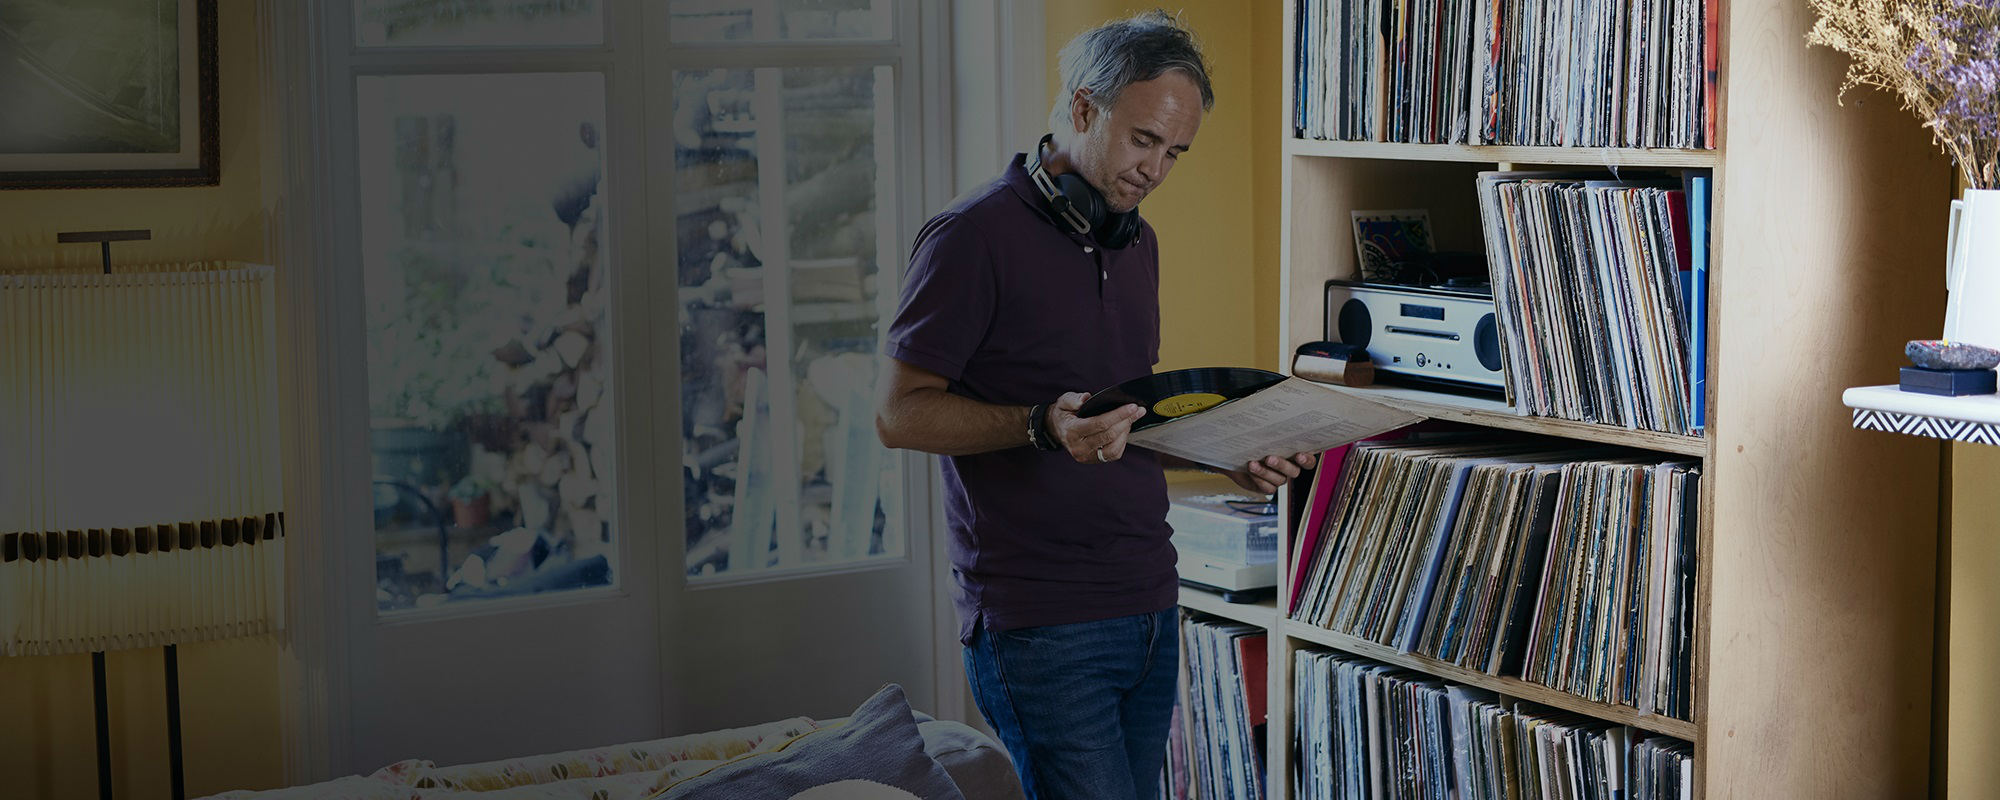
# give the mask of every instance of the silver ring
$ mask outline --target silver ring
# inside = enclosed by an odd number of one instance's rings
[[[1096,449],[1096,456],[1099,463],[1109,463],[1109,460],[1105,456],[1101,447]]]

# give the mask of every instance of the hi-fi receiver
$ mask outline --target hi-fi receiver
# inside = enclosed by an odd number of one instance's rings
[[[1490,288],[1482,284],[1451,283],[1433,286],[1406,286],[1335,279],[1325,284],[1325,339],[1366,348],[1380,377],[1402,378],[1491,391],[1504,391],[1500,342]]]

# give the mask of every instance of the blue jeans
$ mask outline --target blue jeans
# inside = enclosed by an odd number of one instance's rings
[[[1179,648],[1176,609],[1091,622],[1002,631],[976,630],[964,653],[966,671],[980,711],[1010,753],[1030,800],[1156,800],[1176,691]]]

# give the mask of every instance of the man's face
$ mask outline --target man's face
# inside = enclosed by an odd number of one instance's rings
[[[1111,211],[1119,213],[1130,211],[1163,182],[1180,155],[1189,149],[1202,119],[1201,96],[1195,83],[1180,72],[1168,72],[1155,79],[1128,85],[1107,113],[1093,106],[1082,89],[1072,99],[1071,117],[1080,141],[1074,158],[1078,172],[1104,196]]]

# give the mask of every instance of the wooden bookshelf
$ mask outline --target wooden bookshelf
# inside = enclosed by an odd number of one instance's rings
[[[1293,140],[1290,101],[1283,102],[1278,361],[1287,365],[1298,344],[1324,338],[1323,283],[1357,274],[1347,220],[1356,209],[1428,208],[1440,250],[1484,250],[1473,184],[1478,172],[1504,165],[1713,169],[1709,283],[1708,432],[1701,438],[1518,416],[1498,400],[1386,386],[1351,390],[1425,416],[1699,458],[1702,466],[1693,665],[1693,721],[1668,719],[1446,664],[1288,619],[1275,608],[1230,617],[1271,627],[1269,797],[1292,799],[1293,653],[1328,647],[1583,715],[1690,740],[1696,748],[1695,797],[1922,797],[1931,778],[1932,643],[1940,456],[1936,442],[1850,430],[1849,410],[1827,398],[1894,370],[1903,340],[1924,336],[1943,309],[1936,281],[1910,280],[1906,262],[1943,242],[1949,168],[1919,125],[1885,96],[1835,104],[1845,61],[1802,43],[1815,18],[1805,4],[1720,2],[1718,149],[1698,151],[1400,144]],[[1280,76],[1291,98],[1295,12],[1287,11]],[[1217,598],[1184,596],[1183,604],[1216,614]],[[1290,597],[1291,574],[1281,563],[1279,597]],[[1290,553],[1294,532],[1281,527],[1280,553]]]
[[[1500,398],[1379,384],[1366,387],[1328,386],[1333,389],[1398,407],[1428,418],[1462,422],[1500,429],[1520,431],[1600,444],[1617,445],[1698,457],[1708,455],[1708,443],[1703,437],[1663,433],[1546,417],[1521,416]]]
[[[1629,707],[1597,702],[1515,678],[1491,676],[1483,672],[1418,655],[1402,653],[1395,648],[1286,618],[1280,624],[1285,635],[1332,649],[1358,655],[1515,698],[1692,741],[1696,738],[1696,726],[1691,722],[1642,712]]]
[[[1721,161],[1715,150],[1547,147],[1343,141],[1287,139],[1287,155],[1296,156],[1400,160],[1567,165],[1596,165],[1609,167],[1713,167]]]

